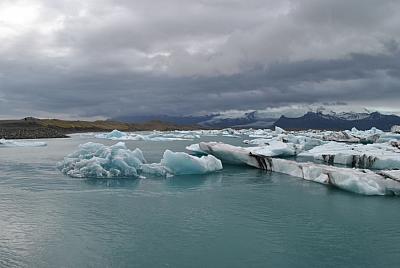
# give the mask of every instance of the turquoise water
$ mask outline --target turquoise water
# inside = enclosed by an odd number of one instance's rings
[[[47,140],[48,146],[40,148],[0,148],[0,267],[226,267],[397,267],[400,257],[399,198],[389,197],[368,197],[349,193],[285,175],[267,173],[254,169],[242,167],[225,166],[223,171],[203,176],[182,176],[169,178],[125,179],[75,179],[63,176],[56,168],[56,163],[80,144],[91,140],[107,144],[115,142],[76,136],[71,139]],[[150,162],[158,162],[166,148],[182,152],[185,146],[192,143],[184,141],[166,142],[132,142],[126,142],[131,149],[140,147]],[[224,138],[224,142],[240,144],[241,140]]]

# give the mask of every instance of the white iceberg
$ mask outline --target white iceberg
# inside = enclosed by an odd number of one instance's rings
[[[307,180],[334,186],[352,192],[367,195],[400,195],[400,174],[393,172],[388,172],[392,177],[383,175],[369,170],[343,168],[317,164],[308,162],[306,163],[301,163],[289,160],[274,158],[267,156],[252,153],[243,148],[220,143],[200,143],[200,148],[205,151],[216,156],[224,162],[229,163],[235,163],[244,164],[269,171],[282,173]]]
[[[353,136],[351,132],[350,133],[345,131],[336,132],[332,131],[328,131],[324,133],[322,139],[325,141],[332,141],[350,143],[360,143],[360,138]]]
[[[192,146],[190,149],[214,155],[225,162],[231,164],[238,164],[243,163],[242,154],[247,154],[251,153],[256,154],[261,154],[267,156],[280,156],[284,157],[297,155],[298,153],[302,151],[302,146],[290,143],[286,143],[279,141],[273,140],[268,143],[262,146],[250,147],[243,147],[235,146],[223,143],[215,142],[203,142],[199,143],[199,148]],[[232,152],[236,151],[240,152],[238,155],[232,154],[225,155],[225,151]],[[238,157],[238,159],[235,158]]]
[[[47,146],[47,143],[45,142],[33,141],[22,141],[12,140],[0,139],[0,147],[42,147]]]
[[[202,155],[207,154],[207,153],[200,149],[200,148],[198,143],[194,144],[192,144],[188,146],[185,147],[187,151],[191,152],[193,154]]]
[[[393,127],[392,125],[391,132],[400,134],[400,125],[394,125]]]
[[[113,140],[122,139],[126,137],[128,135],[125,133],[115,129],[109,133],[105,133],[97,134],[94,136],[97,138],[109,139]]]
[[[262,145],[264,146],[250,147],[246,148],[246,149],[255,154],[261,154],[267,156],[279,156],[283,157],[288,156],[295,156],[301,152],[303,150],[304,146],[299,144],[289,143],[276,140],[272,140],[266,144]]]
[[[329,143],[315,147],[308,151],[300,153],[299,156],[306,157],[312,157],[313,159],[325,162],[329,164],[340,164],[358,168],[379,169],[400,169],[400,149],[391,144],[387,143],[367,144],[368,145],[358,144],[347,144],[335,142],[329,142]]]
[[[166,132],[154,131],[150,133],[126,133],[116,130],[111,131],[113,132],[108,133],[104,133],[96,134],[94,138],[124,141],[130,140],[135,141],[182,141],[195,139],[200,137],[199,135],[186,133],[172,132],[173,133]]]
[[[258,138],[251,140],[246,140],[242,141],[246,144],[249,144],[261,146],[270,145],[275,142],[282,142],[288,144],[292,144],[291,146],[295,146],[297,151],[302,150],[308,150],[316,146],[320,145],[324,143],[322,140],[315,138],[305,136],[289,134],[281,134],[274,137],[266,138]]]
[[[176,175],[191,174],[203,174],[220,170],[223,168],[221,161],[212,155],[210,155],[199,157],[193,156],[183,152],[173,152],[169,150],[166,150],[163,155],[163,159],[161,161],[161,165],[165,166],[169,173]]]
[[[277,126],[275,126],[275,133],[278,134],[282,134],[286,132],[285,130]]]

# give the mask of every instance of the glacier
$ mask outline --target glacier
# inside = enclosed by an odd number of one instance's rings
[[[199,157],[193,156],[183,152],[173,152],[169,150],[165,151],[160,163],[154,163],[148,164],[143,155],[143,152],[139,149],[132,150],[128,149],[125,143],[121,142],[108,146],[97,143],[89,142],[79,146],[78,150],[64,157],[63,161],[58,163],[58,167],[62,173],[71,177],[80,178],[121,178],[142,177],[146,174],[152,175],[165,176],[199,174],[203,174],[220,170],[223,168],[220,160],[211,155]]]

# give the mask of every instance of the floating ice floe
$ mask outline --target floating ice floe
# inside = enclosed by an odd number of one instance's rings
[[[275,126],[275,133],[278,134],[282,134],[286,132],[285,130],[277,126]]]
[[[146,133],[137,134],[139,133],[127,133],[116,130],[111,131],[113,132],[107,133],[102,133],[94,135],[96,138],[113,140],[120,141],[125,141],[129,140],[138,141],[171,141],[188,140],[192,140],[201,137],[195,134],[190,134],[186,132],[183,133],[175,132],[170,133],[168,132],[153,131],[153,132],[145,134]]]
[[[302,148],[290,143],[286,143],[278,141],[271,141],[270,144],[261,146],[253,147],[243,147],[235,146],[228,144],[217,142],[203,142],[199,143],[198,147],[193,145],[192,149],[198,150],[205,153],[213,155],[227,163],[232,164],[245,164],[245,160],[243,159],[243,155],[246,155],[246,160],[249,153],[256,154],[261,154],[265,156],[279,156],[283,157],[288,156],[296,156],[301,150]]]
[[[369,130],[362,131],[355,128],[350,129],[352,130],[338,131],[339,132],[333,131],[329,131],[321,132],[322,136],[321,138],[326,141],[332,141],[348,143],[361,143],[366,144],[373,143],[377,142],[380,138],[381,136],[385,134],[384,132],[374,127]]]
[[[284,159],[275,158],[250,152],[245,148],[219,143],[200,143],[200,148],[204,151],[217,157],[224,163],[237,164],[244,164],[265,170],[286,174],[307,180],[334,186],[351,192],[368,195],[400,195],[400,173],[386,170],[387,174],[381,173],[376,173],[370,170],[342,168],[312,163],[301,163]]]
[[[163,157],[160,164],[153,164],[146,166],[142,169],[155,175],[158,171],[160,175],[169,174],[177,175],[194,174],[204,174],[220,170],[223,168],[220,160],[215,157],[211,155],[204,156],[200,157],[193,156],[183,152],[173,152],[169,150],[166,150],[163,155]],[[156,170],[153,168],[156,167]]]
[[[386,133],[381,134],[379,138],[376,142],[379,143],[389,142],[393,140],[398,141],[400,141],[400,133],[384,132]]]
[[[42,147],[47,146],[47,143],[45,142],[33,141],[20,141],[12,140],[0,139],[0,147]]]
[[[254,145],[263,146],[270,145],[277,142],[282,142],[287,144],[291,144],[290,146],[296,147],[296,151],[298,152],[301,150],[308,150],[316,146],[320,145],[324,143],[322,140],[315,138],[305,136],[289,134],[280,134],[280,135],[270,138],[259,138],[251,140],[244,140],[243,142],[246,144],[250,144]]]
[[[362,145],[364,144],[346,144],[335,142],[330,142],[326,144],[318,146],[308,151],[300,153],[299,156],[308,157],[313,157],[313,159],[325,162],[329,164],[340,164],[358,168],[379,169],[400,169],[400,150],[397,146],[397,143],[381,143]]]
[[[151,174],[164,176],[188,174],[202,174],[215,171],[222,169],[221,161],[213,156],[196,157],[182,152],[176,153],[166,150],[160,163],[147,164],[142,152],[140,149],[130,150],[126,147],[125,143],[121,142],[111,146],[107,146],[102,144],[89,142],[79,146],[77,151],[67,156],[58,164],[58,168],[65,174],[72,177],[83,178],[117,178],[138,177],[144,174]]]
[[[264,146],[251,147],[247,147],[246,149],[251,152],[255,154],[260,154],[268,156],[279,156],[284,157],[291,156],[295,156],[301,152],[303,150],[304,146],[300,144],[289,143],[276,140],[273,140],[268,143],[263,145]]]
[[[360,141],[360,139],[354,136],[347,132],[343,131],[337,132],[332,131],[328,131],[323,134],[322,139],[325,141],[332,141],[350,143],[359,143]]]

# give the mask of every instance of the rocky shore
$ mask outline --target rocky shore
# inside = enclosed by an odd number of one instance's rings
[[[5,128],[0,128],[0,138],[9,139],[31,139],[52,138],[63,138],[68,137],[68,136],[55,129],[49,128],[38,127],[36,128],[11,128],[3,129]]]

